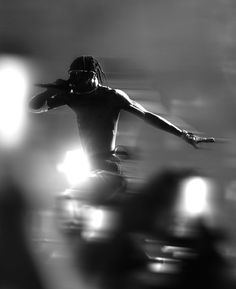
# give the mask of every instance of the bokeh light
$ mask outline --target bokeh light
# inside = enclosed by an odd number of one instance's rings
[[[71,185],[74,185],[86,179],[88,176],[90,172],[90,165],[88,161],[87,157],[84,152],[80,149],[72,151],[67,151],[66,154],[65,158],[63,162],[57,166],[57,169],[61,172],[65,173],[66,176],[68,181]]]
[[[199,177],[191,177],[193,178],[189,178],[183,182],[181,190],[182,194],[183,201],[182,205],[183,207],[183,211],[187,214],[191,216],[196,216],[200,214],[204,214],[207,210],[208,202],[207,202],[209,190],[209,186],[207,181],[203,178]]]
[[[26,61],[20,57],[7,55],[2,55],[0,58],[0,122],[0,140],[1,144],[6,145],[13,145],[19,141],[23,131],[25,125],[26,115],[26,100],[28,95],[30,82],[30,69]]]

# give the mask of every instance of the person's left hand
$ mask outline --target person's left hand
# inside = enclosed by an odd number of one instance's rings
[[[182,137],[184,140],[195,148],[197,149],[198,148],[197,144],[202,143],[213,143],[215,142],[215,138],[211,137],[202,137],[195,135],[192,133],[185,130],[183,130],[182,133]]]

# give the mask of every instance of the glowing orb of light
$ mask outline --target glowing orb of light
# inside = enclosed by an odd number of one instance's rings
[[[70,184],[74,185],[86,179],[90,174],[90,165],[87,157],[85,153],[80,149],[72,151],[67,151],[66,154],[64,161],[60,164],[57,167],[59,171],[65,173],[66,176]]]
[[[0,143],[9,145],[16,144],[22,134],[23,127],[24,128],[26,112],[26,101],[29,88],[30,78],[30,73],[28,63],[19,57],[16,57],[4,55],[5,56],[0,56]]]
[[[209,186],[207,181],[203,178],[199,177],[191,177],[193,178],[189,178],[183,182],[182,187],[182,193],[183,199],[182,208],[187,214],[192,215],[198,215],[202,213],[206,212],[208,205]]]

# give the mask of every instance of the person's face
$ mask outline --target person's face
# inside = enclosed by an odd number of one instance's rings
[[[91,70],[74,70],[70,71],[70,77],[69,79],[73,90],[74,88],[75,92],[86,92],[96,87],[98,82],[97,77],[95,72]]]

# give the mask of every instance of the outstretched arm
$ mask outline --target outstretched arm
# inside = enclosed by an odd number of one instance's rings
[[[136,102],[132,102],[127,108],[126,110],[132,113],[141,118],[148,123],[160,129],[177,136],[181,137],[182,135],[182,130],[164,118],[158,115],[148,111],[139,104]]]
[[[197,136],[192,133],[185,130],[183,130],[179,128],[164,118],[158,115],[148,111],[142,106],[138,103],[130,99],[123,91],[117,90],[118,94],[122,97],[123,97],[124,107],[125,110],[130,112],[141,118],[145,121],[158,128],[172,134],[182,138],[187,142],[196,148],[197,148],[197,144],[201,142],[215,142],[214,138],[204,138]]]
[[[47,90],[43,92],[34,96],[29,102],[29,107],[32,112],[39,113],[45,112],[49,110],[65,104],[64,98],[63,96],[65,92],[65,88],[63,86],[64,83],[65,85],[65,81],[59,79],[53,84],[47,84],[37,85],[46,89]]]

